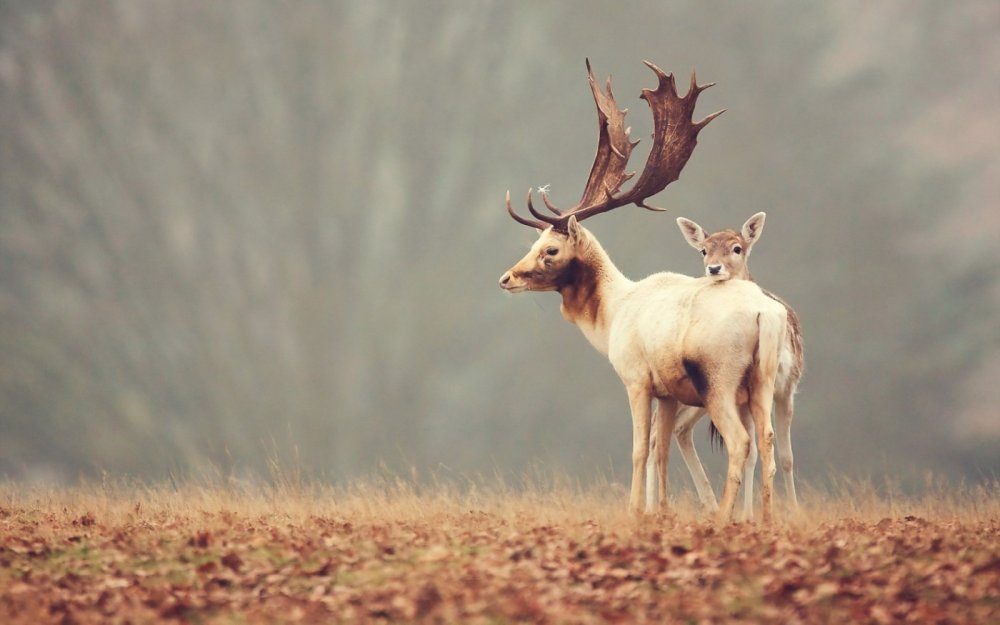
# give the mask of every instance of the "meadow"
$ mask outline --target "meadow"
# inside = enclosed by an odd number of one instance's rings
[[[584,487],[558,481],[512,485],[474,483],[419,486],[408,480],[375,479],[345,487],[302,484],[86,484],[71,488],[0,485],[0,622],[7,623],[404,623],[977,623],[1000,622],[1000,505],[995,484],[954,489],[941,484],[907,497],[860,482],[845,482],[831,492],[805,492],[799,513],[781,509],[773,527],[754,522],[714,523],[681,491],[668,513],[632,519],[625,511],[626,490],[611,481]]]

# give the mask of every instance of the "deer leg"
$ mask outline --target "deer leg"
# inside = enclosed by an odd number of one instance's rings
[[[674,436],[677,440],[680,451],[694,483],[700,502],[705,509],[713,511],[718,509],[717,499],[709,479],[701,462],[693,442],[693,427],[707,412],[702,408],[689,406],[685,406],[677,413],[674,429]]]
[[[749,455],[749,437],[740,420],[737,407],[731,399],[714,397],[708,401],[708,411],[726,446],[728,457],[727,477],[716,518],[721,522],[727,522],[732,518],[737,492],[741,483],[745,465]]]
[[[756,429],[762,468],[762,480],[761,489],[763,522],[771,523],[773,519],[773,477],[776,471],[774,456],[774,431],[771,420],[771,412],[773,401],[773,377],[770,381],[766,379],[760,381],[754,388],[750,401],[750,408]]]
[[[628,388],[630,408],[632,413],[633,433],[633,443],[632,460],[633,468],[629,504],[629,511],[637,515],[642,513],[645,496],[645,469],[649,454],[652,397],[648,389],[642,387]]]
[[[658,481],[655,463],[658,448],[661,446],[656,435],[650,436],[650,451],[645,470],[646,476],[646,514],[655,513],[658,508],[659,502],[657,498],[657,485]],[[658,400],[656,409],[653,413],[651,423],[651,429],[653,433],[657,432],[659,428],[660,416],[660,403]]]
[[[658,481],[657,497],[660,503],[661,509],[665,509],[668,503],[667,496],[667,490],[668,482],[667,477],[670,446],[670,437],[674,427],[678,404],[674,398],[658,398],[658,405],[657,410],[658,418],[653,431],[656,450],[655,457]]]
[[[786,394],[775,398],[775,419],[776,435],[779,452],[780,465],[787,496],[792,508],[798,510],[798,504],[793,475],[793,456],[790,433],[791,424],[794,414],[794,389]]]
[[[755,439],[754,428],[754,424],[751,413],[748,406],[740,406],[740,413],[741,422],[749,437],[749,452],[745,466],[742,485],[744,494],[743,516],[744,520],[752,520],[753,514],[754,475],[758,457],[758,452]]]

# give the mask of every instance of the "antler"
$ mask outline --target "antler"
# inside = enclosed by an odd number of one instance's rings
[[[623,127],[627,109],[619,110],[608,78],[605,95],[597,84],[587,59],[588,78],[598,111],[599,138],[597,152],[585,190],[579,204],[563,211],[551,203],[546,192],[541,192],[542,200],[555,217],[539,213],[533,207],[529,188],[527,203],[529,212],[540,221],[528,219],[515,214],[507,194],[507,208],[512,217],[521,223],[538,228],[552,227],[565,233],[570,216],[580,220],[629,204],[657,211],[666,210],[648,205],[645,200],[675,181],[693,152],[699,131],[725,110],[720,110],[695,123],[692,118],[698,95],[713,84],[698,85],[693,72],[688,93],[681,98],[677,93],[674,78],[649,61],[643,62],[658,75],[659,83],[656,90],[644,89],[640,95],[651,107],[654,123],[653,144],[642,174],[628,191],[620,192],[621,185],[633,177],[635,172],[626,173],[625,168],[632,150],[638,143],[629,140],[630,128]]]

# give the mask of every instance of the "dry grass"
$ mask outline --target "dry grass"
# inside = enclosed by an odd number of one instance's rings
[[[227,512],[243,516],[278,515],[295,522],[316,516],[349,518],[358,522],[401,521],[422,521],[476,510],[511,522],[526,517],[537,523],[570,523],[585,519],[610,527],[630,525],[637,521],[624,510],[629,491],[625,485],[603,481],[585,487],[562,476],[524,479],[516,485],[482,479],[422,485],[403,477],[381,477],[355,481],[346,488],[286,479],[252,483],[230,481],[149,484],[123,481],[90,482],[73,487],[28,486],[10,483],[0,485],[0,506],[55,511],[73,516],[92,512],[112,522],[132,517],[137,509],[153,514],[191,515]],[[904,494],[892,485],[879,487],[868,481],[842,478],[828,491],[800,487],[801,508],[795,513],[785,507],[778,487],[777,526],[803,528],[847,518],[868,523],[894,517],[915,516],[935,521],[973,522],[1000,519],[1000,481],[974,485],[957,485],[929,478],[920,494]],[[672,495],[667,516],[675,523],[708,523],[709,517],[688,490]],[[742,495],[737,500],[737,518],[742,506]],[[657,522],[653,517],[640,522]]]
[[[101,483],[68,488],[35,488],[12,484],[0,485],[0,621],[13,623],[180,622],[229,623],[316,622],[659,622],[679,619],[692,622],[984,622],[1000,614],[1000,504],[995,483],[955,488],[932,482],[921,495],[907,496],[863,482],[841,480],[831,493],[805,492],[799,514],[782,511],[774,528],[751,523],[713,525],[688,494],[679,495],[669,514],[634,519],[625,512],[626,488],[606,482],[584,488],[562,478],[527,479],[516,485],[480,480],[422,485],[401,478],[378,478],[339,488],[280,478],[270,485],[234,482],[169,484]]]

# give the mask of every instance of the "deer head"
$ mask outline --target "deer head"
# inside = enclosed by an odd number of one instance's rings
[[[752,279],[748,267],[748,258],[753,245],[759,238],[762,232],[766,216],[765,212],[759,212],[746,221],[739,232],[725,230],[709,235],[700,225],[686,218],[678,217],[677,222],[682,234],[689,244],[703,254],[706,275],[719,281],[731,279]]]
[[[541,231],[540,238],[521,261],[501,277],[500,287],[513,292],[527,290],[559,290],[573,267],[574,256],[587,232],[578,225],[580,221],[618,207],[633,204],[654,211],[664,210],[646,204],[646,200],[676,180],[692,153],[700,130],[724,111],[718,111],[697,122],[691,121],[698,95],[713,84],[698,85],[694,73],[687,94],[682,97],[678,95],[673,77],[649,62],[644,62],[659,77],[656,90],[644,89],[640,95],[650,106],[654,120],[653,142],[645,167],[634,185],[624,192],[620,186],[636,174],[625,170],[631,152],[638,143],[629,139],[630,128],[624,126],[625,110],[619,110],[612,91],[610,77],[604,92],[597,83],[587,60],[588,79],[598,112],[599,138],[596,156],[581,201],[573,208],[561,209],[552,204],[545,190],[540,193],[545,205],[552,215],[543,214],[532,205],[532,189],[528,192],[527,207],[534,219],[523,217],[514,211],[508,191],[506,201],[508,213],[518,222]]]
[[[542,231],[538,239],[523,258],[500,278],[500,287],[511,293],[527,291],[558,291],[572,279],[578,255],[585,247],[584,242],[587,236],[574,215],[567,220],[565,233],[550,227]]]

